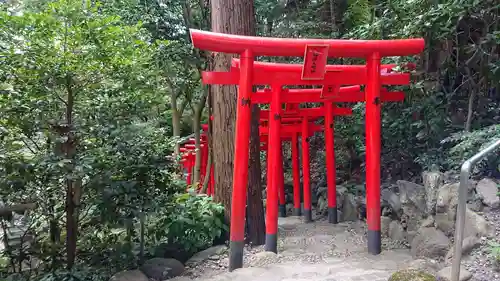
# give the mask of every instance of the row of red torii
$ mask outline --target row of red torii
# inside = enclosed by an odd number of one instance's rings
[[[323,126],[310,124],[323,117],[328,120],[329,116],[347,116],[352,114],[353,109],[338,107],[332,102],[332,108],[327,107],[307,108],[299,108],[297,103],[285,103],[285,109],[282,113],[280,134],[282,142],[291,141],[292,159],[292,167],[294,203],[294,215],[301,216],[299,148],[299,137],[304,134],[303,129],[307,129],[310,137],[316,132],[325,131],[326,136],[333,135],[333,117],[331,118],[332,134],[330,134],[330,129]],[[209,196],[213,196],[215,183],[213,163],[210,169],[207,169],[208,159],[208,124],[201,124],[202,131],[200,138],[201,161],[199,182],[195,183],[192,177],[195,167],[196,151],[195,138],[190,138],[184,141],[180,149],[183,168],[186,174],[185,178],[189,188],[194,187],[198,193],[202,193],[202,184],[207,176],[209,177],[207,187],[204,193]],[[269,127],[268,129],[269,110],[260,110],[259,130],[261,151],[267,151],[268,145]],[[353,86],[341,87],[338,92],[345,99],[333,98],[334,101],[354,102],[363,100],[364,96],[360,86]],[[300,93],[301,97],[295,98],[295,102],[302,100],[324,102],[332,99],[328,97],[320,97],[320,89],[309,89],[291,90],[285,89],[286,93]],[[286,217],[283,165],[278,165],[277,182],[279,198],[279,216]],[[334,143],[333,138],[331,142],[325,142],[333,148],[327,147],[328,159],[334,161],[327,163],[329,179],[335,179],[335,164]],[[404,101],[404,92],[389,92],[383,88],[381,101]],[[299,65],[255,62],[256,66],[270,67],[283,66],[281,67],[293,66],[298,69],[303,66]],[[305,200],[306,220],[311,222],[310,209],[310,190],[307,190]],[[330,201],[331,205],[330,212],[330,221],[334,223],[336,218],[335,202]],[[381,72],[391,72],[395,64],[381,65]],[[309,186],[310,172],[308,168],[304,170],[303,176],[307,186]],[[309,153],[302,155],[303,166],[307,166],[309,162]],[[305,151],[308,143],[307,138],[303,138],[302,151]],[[335,190],[335,180],[330,185],[330,190]],[[251,99],[256,103],[266,103],[264,98],[262,101]],[[233,59],[233,64],[238,65],[239,59]],[[210,85],[210,78],[202,80]],[[415,68],[411,63],[405,65],[410,68]],[[279,156],[283,157],[282,152]],[[277,163],[282,164],[281,160]]]
[[[423,51],[425,44],[423,39],[379,40],[284,39],[223,34],[190,29],[193,47],[207,51],[241,55],[239,60],[233,60],[230,72],[203,72],[203,84],[238,85],[232,196],[231,205],[229,271],[242,267],[244,242],[251,114],[251,104],[270,104],[270,110],[261,110],[261,148],[267,150],[267,177],[266,236],[265,251],[277,252],[278,214],[284,211],[283,171],[281,141],[292,141],[292,168],[294,172],[294,212],[299,215],[300,207],[298,148],[298,137],[301,135],[303,180],[303,215],[306,222],[312,221],[311,206],[311,193],[309,179],[309,138],[315,131],[324,130],[326,147],[328,215],[330,223],[337,223],[333,121],[334,115],[350,115],[350,109],[336,106],[342,102],[365,102],[366,168],[366,207],[368,231],[368,252],[374,254],[381,253],[380,218],[380,162],[381,140],[381,102],[404,100],[403,92],[391,92],[382,86],[407,85],[411,82],[409,73],[399,73],[391,71],[396,65],[381,65],[382,57],[416,55]],[[262,63],[253,61],[258,56],[304,57],[303,65]],[[326,65],[328,58],[366,58],[366,65]],[[299,103],[324,103],[321,108],[298,108]],[[286,89],[285,86],[322,86],[316,89]],[[310,123],[320,117],[325,117],[324,127]],[[253,86],[268,86],[269,88],[253,91]],[[359,87],[354,85],[365,85],[364,93]],[[283,111],[283,103],[288,105]]]

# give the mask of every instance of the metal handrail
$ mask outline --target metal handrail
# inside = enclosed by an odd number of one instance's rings
[[[455,232],[455,243],[454,254],[452,264],[451,277],[451,281],[459,281],[462,252],[464,230],[466,211],[466,205],[468,189],[468,182],[471,170],[477,162],[500,146],[500,139],[481,151],[463,163],[461,167],[459,190],[459,199],[457,209],[457,214]]]

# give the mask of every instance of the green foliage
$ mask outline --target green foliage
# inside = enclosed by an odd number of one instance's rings
[[[477,153],[500,139],[500,125],[493,125],[471,132],[458,132],[453,134],[449,137],[444,139],[441,143],[446,144],[451,144],[452,146],[449,150],[449,154],[451,165],[455,165],[463,163],[466,160],[470,158]],[[496,171],[500,172],[500,159],[498,159],[498,154],[492,153],[482,160],[480,164],[476,167],[489,169],[490,170],[499,169]]]
[[[228,231],[228,227],[224,222],[224,209],[222,205],[213,202],[211,197],[204,195],[199,195],[192,191],[191,192],[182,194],[176,197],[175,204],[168,208],[161,210],[153,216],[148,226],[148,233],[151,233],[153,239],[159,243],[166,242],[182,245],[187,252],[194,253],[207,248],[212,245],[214,239],[218,238],[222,235],[223,231]]]
[[[89,1],[61,0],[53,2],[43,1],[35,3],[27,1],[23,13],[12,14],[2,9],[0,15],[0,113],[0,199],[7,204],[34,202],[37,207],[26,215],[31,247],[21,255],[9,252],[6,265],[12,270],[10,260],[36,259],[40,265],[31,272],[33,280],[94,280],[103,280],[121,269],[134,267],[162,241],[181,242],[189,252],[208,247],[225,227],[222,220],[223,208],[208,198],[187,195],[174,165],[169,157],[172,153],[171,126],[162,119],[170,114],[164,81],[173,81],[178,91],[199,86],[198,72],[189,67],[185,72],[177,61],[191,50],[162,39],[151,33],[150,26],[139,23],[139,14],[126,14],[134,5],[111,6]],[[75,238],[78,251],[66,245]],[[74,227],[78,236],[66,232]],[[70,269],[62,270],[65,262]],[[77,254],[75,264],[70,260]],[[76,224],[67,219],[74,218]]]
[[[490,251],[489,256],[491,260],[492,263],[497,271],[499,271],[500,269],[500,243],[489,241],[488,243],[490,248],[489,249]]]
[[[168,243],[180,245],[190,253],[206,248],[228,227],[224,224],[222,207],[207,197],[185,193],[185,186],[168,157],[174,148],[173,113],[179,113],[179,136],[190,135],[195,104],[204,94],[199,72],[206,67],[206,58],[191,46],[187,28],[210,29],[207,1],[190,1],[112,0],[103,2],[72,0],[26,0],[0,6],[0,126],[0,199],[7,204],[35,202],[37,207],[27,215],[28,234],[34,237],[28,254],[15,256],[12,252],[0,260],[0,267],[11,266],[10,261],[29,257],[38,259],[41,265],[32,274],[32,280],[104,280],[118,270],[135,267],[145,257],[150,256],[158,245]],[[385,58],[384,63],[416,62],[418,66],[413,86],[397,88],[406,92],[405,102],[384,104],[382,119],[383,144],[382,161],[384,179],[420,177],[420,171],[437,165],[442,170],[457,169],[461,162],[499,137],[500,108],[498,94],[500,67],[498,48],[500,41],[498,4],[494,1],[464,0],[367,1],[363,0],[335,1],[269,1],[255,0],[258,34],[277,37],[297,37],[383,39],[422,37],[426,38],[426,51],[421,57]],[[344,105],[353,108],[353,116],[336,118],[336,153],[339,178],[349,175],[354,161],[362,159],[358,165],[363,171],[365,158],[364,103]],[[72,251],[66,249],[68,217],[77,220],[77,258],[70,270],[62,270]],[[490,173],[498,168],[498,160],[493,157],[478,165],[478,173]],[[362,64],[363,60],[335,59],[329,63]],[[281,61],[300,63],[295,57]],[[69,211],[68,202],[74,203],[75,211]]]

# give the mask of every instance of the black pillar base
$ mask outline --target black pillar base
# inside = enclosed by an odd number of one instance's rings
[[[329,207],[328,210],[328,219],[329,223],[336,224],[338,223],[338,219],[337,208],[335,207]]]
[[[301,208],[294,208],[293,211],[293,215],[296,216],[301,216]]]
[[[372,230],[368,230],[367,237],[368,235],[368,251],[370,254],[377,255],[381,253],[381,232],[379,231]]]
[[[229,271],[232,271],[239,268],[242,268],[243,264],[243,257],[244,245],[245,245],[244,241],[230,241],[229,265]]]
[[[279,217],[285,217],[287,216],[286,207],[285,205],[279,205]]]
[[[303,215],[304,213],[304,219],[306,223],[312,222],[312,212],[313,211],[309,210],[304,209]]]
[[[277,253],[277,234],[266,234],[265,243],[265,251],[267,251]]]

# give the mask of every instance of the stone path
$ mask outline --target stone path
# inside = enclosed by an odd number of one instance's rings
[[[172,280],[179,281],[195,280],[200,281],[227,281],[231,280],[246,281],[304,281],[308,280],[323,281],[387,281],[390,275],[399,269],[406,267],[412,260],[408,249],[383,249],[383,253],[377,256],[366,254],[365,222],[342,223],[334,226],[324,221],[317,221],[310,224],[306,224],[296,217],[289,217],[280,219],[279,223],[280,237],[278,248],[279,254],[263,252],[262,248],[254,248],[245,252],[244,263],[244,268],[229,272],[224,268],[208,270],[197,277],[178,277]],[[227,258],[221,262],[226,264]]]

